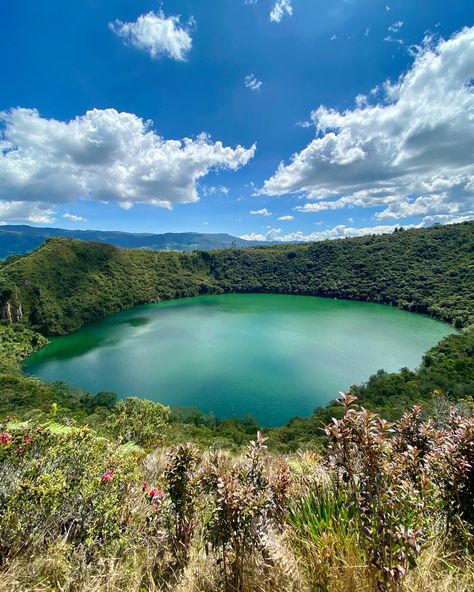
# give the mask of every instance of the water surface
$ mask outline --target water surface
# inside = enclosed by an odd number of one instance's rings
[[[136,395],[174,406],[193,406],[221,417],[252,415],[263,425],[280,425],[295,415],[308,416],[316,408],[337,397],[338,392],[367,379],[380,368],[394,372],[405,366],[415,370],[427,349],[454,330],[448,325],[424,316],[377,304],[299,296],[230,294],[215,296],[203,296],[137,307],[88,325],[72,335],[56,338],[26,361],[25,370],[48,381],[61,380],[91,392],[102,390],[115,391],[121,396]]]

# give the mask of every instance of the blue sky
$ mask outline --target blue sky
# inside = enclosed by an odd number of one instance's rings
[[[235,235],[274,240],[316,239],[385,231],[394,226],[419,226],[474,218],[474,40],[472,0],[386,0],[175,0],[161,3],[144,0],[83,0],[79,1],[29,0],[5,3],[0,10],[0,45],[4,58],[0,67],[0,222],[156,232],[175,231],[228,232]]]

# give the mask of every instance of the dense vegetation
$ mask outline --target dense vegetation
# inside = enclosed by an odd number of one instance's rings
[[[402,307],[417,312],[429,313],[462,327],[474,322],[474,223],[417,230],[408,230],[394,234],[299,245],[288,245],[191,253],[153,252],[138,250],[125,250],[98,243],[88,243],[62,238],[52,239],[30,255],[4,262],[1,278],[17,287],[22,298],[24,311],[33,327],[46,334],[60,334],[72,331],[89,321],[137,304],[210,292],[272,292],[313,295],[380,302]]]
[[[147,590],[251,592],[281,591],[358,591],[468,592],[474,588],[472,499],[474,495],[474,330],[474,223],[330,242],[189,253],[134,251],[62,238],[50,240],[30,255],[11,258],[0,264],[0,309],[9,322],[0,325],[0,591]],[[47,383],[21,374],[20,361],[45,342],[45,336],[73,331],[86,322],[137,304],[204,293],[234,291],[308,294],[382,302],[437,316],[464,330],[449,336],[427,353],[419,370],[388,374],[381,370],[365,384],[353,386],[351,394],[306,418],[294,418],[286,426],[265,431],[247,450],[242,447],[259,430],[253,418],[217,420],[192,409],[173,409],[132,398],[116,403],[114,392],[85,393],[62,383]],[[371,412],[355,406],[354,394]]]
[[[168,417],[166,408],[137,399],[126,400],[108,420],[109,438],[100,437],[89,428],[71,426],[58,421],[55,406],[41,423],[5,421],[0,427],[0,591],[62,591],[287,592],[386,592],[400,590],[423,592],[469,592],[474,584],[474,565],[469,550],[472,544],[474,477],[474,420],[451,408],[433,420],[426,420],[418,406],[392,425],[371,412],[358,407],[352,395],[342,397],[342,418],[326,425],[327,449],[323,454],[303,453],[280,457],[269,454],[261,433],[240,455],[201,450],[190,443],[168,448],[163,443]]]

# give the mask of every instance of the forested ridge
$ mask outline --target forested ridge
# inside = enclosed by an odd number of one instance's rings
[[[14,287],[21,300],[30,325],[45,334],[61,334],[71,332],[87,322],[138,304],[205,293],[238,292],[273,292],[312,295],[387,303],[417,312],[427,313],[462,327],[474,321],[474,223],[401,231],[392,234],[297,245],[282,245],[244,249],[228,249],[209,252],[179,253],[120,249],[114,246],[60,238],[50,240],[31,254],[5,261],[1,272],[2,282]]]

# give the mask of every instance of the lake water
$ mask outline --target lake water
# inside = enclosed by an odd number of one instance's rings
[[[394,372],[405,366],[415,369],[428,349],[453,330],[448,324],[384,305],[301,296],[229,294],[184,299],[137,307],[88,325],[72,335],[52,339],[50,344],[33,355],[25,364],[25,371],[49,381],[62,380],[73,386],[92,392],[102,390],[115,391],[121,396],[135,395],[173,406],[194,406],[205,412],[212,412],[218,417],[253,415],[262,425],[280,425],[295,415],[305,416],[338,396],[338,392],[367,379],[380,368]]]

